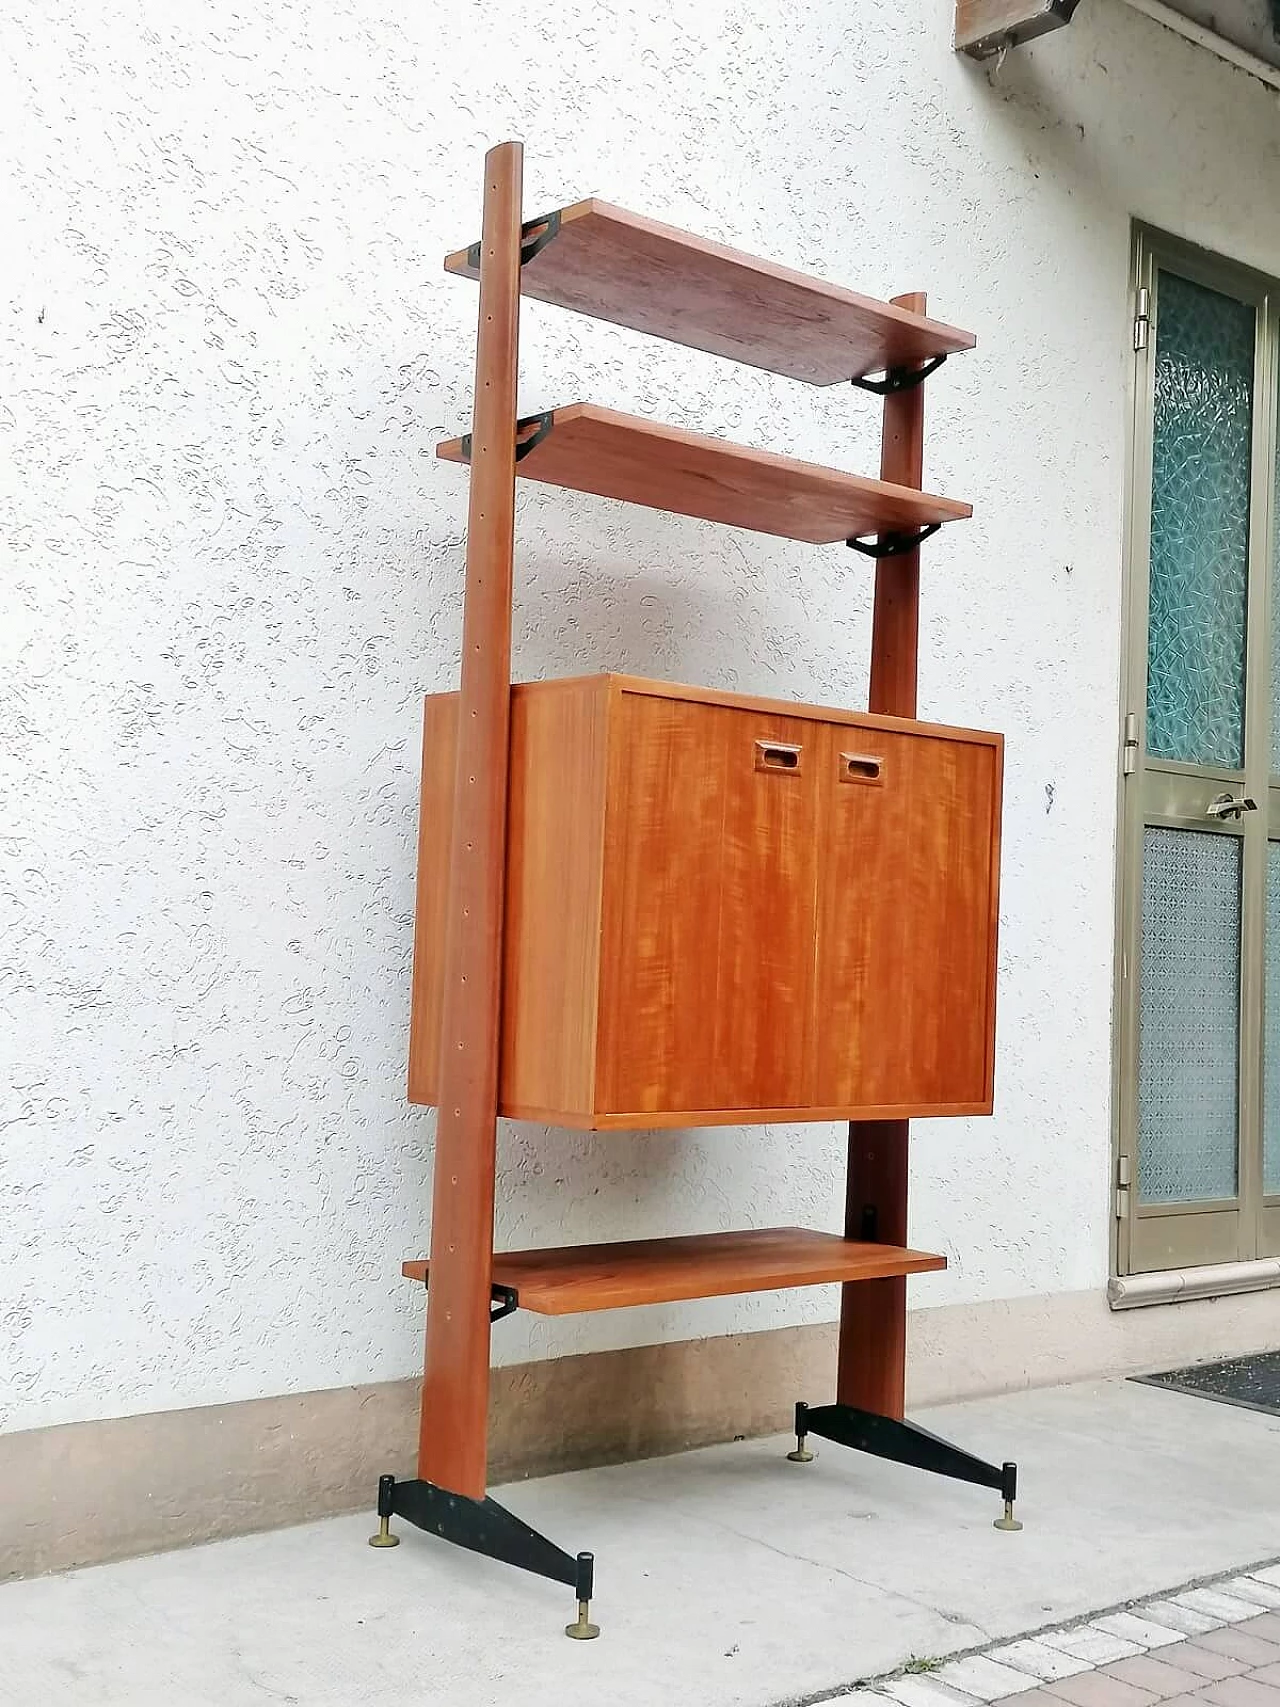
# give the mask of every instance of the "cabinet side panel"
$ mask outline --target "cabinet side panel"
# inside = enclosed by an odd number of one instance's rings
[[[819,888],[818,1101],[860,1107],[931,1108],[990,1104],[995,854],[992,825],[998,824],[999,747],[987,742],[963,742],[881,732],[858,738],[856,757],[880,761],[878,782],[839,781],[853,731],[833,731],[823,828],[824,862]]]
[[[458,706],[458,694],[427,696],[424,708],[409,1054],[408,1100],[433,1106],[436,1101],[439,1047],[442,1019],[443,954],[453,800],[455,782]]]
[[[533,1107],[584,1119],[594,1110],[597,985],[600,960],[601,866],[604,822],[608,681],[604,677],[571,684],[531,684],[516,688],[513,703],[507,866],[507,898],[500,1108]]]
[[[921,921],[908,943],[917,964],[934,970],[919,977],[920,1019],[926,1045],[919,1065],[923,1080],[921,1101],[990,1101],[993,1000],[991,926],[996,867],[992,838],[993,802],[997,784],[998,754],[992,746],[931,742],[929,774],[935,777],[938,797],[951,803],[948,812],[912,815],[913,835],[919,834],[922,859],[937,862],[931,874],[913,863],[913,877]]]
[[[999,920],[1004,768],[1004,738],[998,737],[992,749],[989,840],[989,863],[987,883],[987,986],[986,1049],[983,1098],[988,1109],[994,1109],[996,1015],[998,980]]]

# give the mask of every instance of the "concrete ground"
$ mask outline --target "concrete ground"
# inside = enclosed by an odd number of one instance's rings
[[[814,1441],[815,1463],[787,1463],[785,1440],[756,1441],[521,1484],[502,1491],[503,1502],[570,1550],[596,1552],[599,1642],[569,1643],[560,1632],[573,1607],[566,1589],[455,1550],[400,1524],[404,1544],[389,1552],[367,1548],[368,1514],[0,1587],[0,1701],[28,1707],[260,1707],[269,1702],[311,1707],[508,1707],[762,1707],[819,1700],[906,1665],[962,1654],[1221,1575],[1263,1566],[1280,1556],[1280,1419],[1146,1386],[1117,1381],[1004,1396],[920,1413],[927,1426],[986,1457],[1020,1462],[1022,1534],[997,1533],[995,1495]],[[1150,1692],[1097,1703],[1095,1707],[1148,1707]],[[1215,1707],[1280,1707],[1253,1697]],[[942,1707],[943,1695],[899,1707]]]

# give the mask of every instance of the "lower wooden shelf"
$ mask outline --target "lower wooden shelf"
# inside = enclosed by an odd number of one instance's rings
[[[492,1276],[494,1284],[515,1289],[520,1307],[537,1313],[557,1315],[807,1285],[875,1279],[946,1269],[946,1257],[882,1244],[852,1241],[835,1234],[790,1227],[494,1254]],[[408,1278],[426,1282],[430,1265],[426,1259],[404,1262],[403,1272]]]

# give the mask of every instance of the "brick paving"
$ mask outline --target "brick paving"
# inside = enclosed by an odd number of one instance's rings
[[[865,1707],[988,1707],[1007,1701],[1010,1707],[1280,1707],[1280,1565],[1273,1565],[1111,1612],[1067,1626],[1035,1632],[1015,1641],[993,1644],[989,1649],[875,1680],[830,1701]]]

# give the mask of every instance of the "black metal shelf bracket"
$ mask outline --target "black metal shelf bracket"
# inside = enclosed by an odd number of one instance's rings
[[[516,445],[515,456],[517,463],[521,460],[549,436],[554,423],[554,410],[519,419],[516,424]]]
[[[531,262],[559,233],[561,221],[561,210],[557,209],[549,214],[524,222],[521,229],[520,265],[524,266]],[[472,271],[479,271],[481,256],[481,242],[477,241],[466,248],[467,264]]]
[[[490,1326],[513,1313],[520,1308],[517,1288],[493,1282],[490,1289],[491,1304],[496,1307],[491,1309],[490,1318]],[[430,1273],[429,1268],[423,1286],[429,1286]]]
[[[861,376],[852,377],[850,383],[854,386],[879,396],[893,395],[913,389],[921,384],[947,360],[947,353],[940,353],[919,366],[888,369],[882,379],[876,380]]]
[[[554,411],[547,411],[518,419],[515,425],[516,446],[515,451],[515,461],[520,461],[549,436],[554,424]],[[466,463],[470,462],[472,451],[472,434],[468,432],[459,438],[461,460]]]
[[[864,540],[853,536],[845,541],[847,546],[870,558],[878,560],[902,555],[915,549],[924,541],[940,530],[942,523],[935,522],[926,524],[911,532],[894,532],[882,533],[872,540]]]
[[[519,1309],[518,1290],[512,1287],[494,1283],[491,1287],[491,1303],[497,1307],[491,1309],[490,1326]]]
[[[796,1449],[787,1456],[794,1462],[811,1462],[813,1455],[805,1444],[810,1433],[858,1451],[999,1491],[1003,1504],[1003,1515],[993,1523],[995,1528],[1007,1532],[1021,1531],[1022,1525],[1014,1516],[1014,1503],[1017,1497],[1017,1464],[1008,1460],[998,1467],[980,1459],[915,1424],[838,1403],[816,1407],[798,1401],[795,1413]]]
[[[594,1584],[594,1555],[584,1551],[572,1556],[488,1496],[479,1500],[448,1491],[424,1480],[398,1480],[390,1474],[379,1478],[377,1502],[379,1529],[369,1544],[381,1548],[397,1545],[399,1538],[390,1532],[390,1519],[396,1515],[425,1531],[458,1546],[571,1587],[577,1602],[577,1618],[564,1632],[576,1640],[598,1637],[599,1628],[588,1619]]]
[[[555,209],[549,215],[523,223],[522,230],[520,261],[522,266],[529,264],[559,233],[561,221],[561,210]]]

